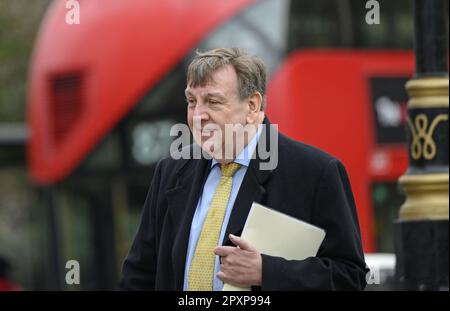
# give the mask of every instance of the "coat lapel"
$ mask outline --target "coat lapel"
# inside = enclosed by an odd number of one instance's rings
[[[231,233],[235,235],[240,236],[242,232],[244,226],[250,209],[253,202],[261,202],[266,191],[264,187],[260,184],[257,178],[255,173],[251,169],[251,167],[249,167],[243,181],[231,213],[229,221],[224,238],[223,245],[233,245],[229,239],[229,234]]]
[[[271,135],[277,135],[277,132],[270,129],[271,125],[267,118],[263,122],[264,127],[259,140],[256,150],[256,156],[251,160],[237,196],[224,237],[223,245],[233,245],[229,238],[229,234],[240,236],[248,216],[251,206],[253,202],[263,203],[266,191],[265,184],[270,176],[272,169],[260,169],[262,168],[261,164],[263,163],[262,156],[259,151],[260,150],[261,142],[265,142],[264,149],[269,145],[268,152],[269,156],[265,157],[268,163],[273,159],[275,150],[271,143],[273,143],[273,139],[271,139]]]
[[[168,207],[172,222],[172,229],[175,235],[172,251],[172,261],[173,265],[176,289],[181,291],[183,287],[185,263],[189,239],[191,224],[202,188],[210,169],[210,161],[202,158],[198,160],[191,160],[177,172],[177,184],[174,188],[167,190],[166,194],[168,202]]]

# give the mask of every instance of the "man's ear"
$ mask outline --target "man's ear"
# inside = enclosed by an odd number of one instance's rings
[[[250,96],[248,104],[249,105],[249,109],[247,117],[247,122],[250,123],[256,123],[260,114],[263,100],[261,93],[257,92],[256,92],[251,96]]]

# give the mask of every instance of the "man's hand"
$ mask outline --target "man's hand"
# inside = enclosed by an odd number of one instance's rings
[[[255,248],[247,241],[239,237],[230,234],[230,240],[238,247],[224,246],[215,247],[214,253],[219,256],[221,256],[221,261],[220,270],[217,275],[219,279],[228,284],[240,287],[260,286],[262,277],[262,260],[261,255],[256,248]]]

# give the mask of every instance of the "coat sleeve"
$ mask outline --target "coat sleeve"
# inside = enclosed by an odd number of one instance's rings
[[[338,160],[333,159],[328,164],[319,180],[315,195],[312,222],[316,225],[326,230],[326,236],[320,248],[316,257],[310,257],[303,260],[288,260],[278,257],[262,255],[262,290],[363,290],[366,284],[365,276],[368,271],[364,258],[355,204],[353,197],[349,180],[344,167]]]
[[[122,266],[122,278],[119,284],[119,290],[155,290],[155,280],[157,260],[156,251],[156,225],[155,221],[156,205],[159,189],[161,172],[160,161],[156,168],[144,205],[141,222],[129,252]]]

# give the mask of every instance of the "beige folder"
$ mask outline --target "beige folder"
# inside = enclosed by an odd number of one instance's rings
[[[254,202],[252,206],[245,224],[241,237],[251,243],[260,253],[272,256],[282,257],[288,260],[302,260],[308,257],[315,256],[325,236],[325,231],[317,227],[305,222],[266,207]],[[233,286],[229,284],[224,284],[223,291],[243,291],[250,290],[250,288],[242,288]]]

